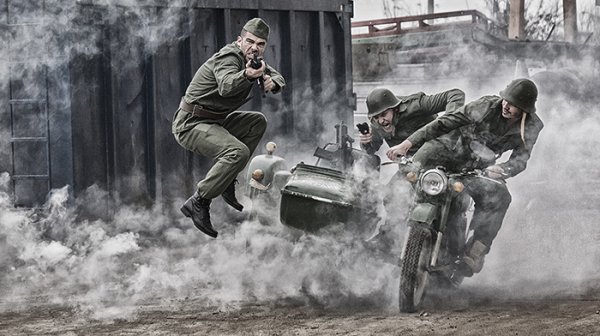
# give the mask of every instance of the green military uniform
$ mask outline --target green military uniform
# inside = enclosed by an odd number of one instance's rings
[[[447,159],[446,163],[461,168],[469,168],[476,166],[483,168],[488,165],[484,162],[474,162],[470,145],[473,140],[485,145],[494,151],[498,156],[507,151],[512,150],[510,158],[504,163],[499,164],[504,170],[508,177],[514,176],[521,172],[525,169],[532,150],[543,124],[539,117],[532,113],[524,114],[525,122],[522,127],[520,122],[510,123],[501,115],[502,105],[502,98],[498,96],[485,96],[451,113],[446,114],[431,122],[408,137],[413,146],[419,147],[427,141],[435,139],[433,143],[438,142],[437,148],[446,149]],[[438,156],[446,153],[430,153],[428,148],[423,148],[416,153],[413,159],[426,165],[430,162],[439,164],[440,160]]]
[[[485,162],[477,159],[471,148],[471,143],[476,142],[484,144],[496,153],[498,158],[504,152],[513,150],[507,162],[497,164],[504,169],[507,178],[515,176],[526,168],[533,147],[543,126],[539,117],[533,113],[524,113],[519,121],[512,123],[502,116],[502,96],[485,96],[450,113],[444,114],[409,136],[408,139],[414,146],[421,147],[412,158],[426,168],[440,165],[452,170],[478,168],[483,168],[495,164],[494,160]],[[466,190],[475,202],[475,211],[470,225],[474,232],[474,239],[486,245],[488,249],[499,230],[511,200],[510,194],[505,183],[474,177],[464,179]]]
[[[369,94],[367,101],[371,126],[372,141],[360,146],[370,154],[374,154],[382,145],[384,141],[391,147],[399,144],[418,129],[435,119],[438,113],[445,111],[450,112],[464,105],[465,97],[463,91],[457,89],[453,89],[432,95],[425,95],[422,91],[408,96],[391,97],[386,95],[393,95],[388,89],[376,89]],[[407,187],[404,173],[397,171],[387,184],[383,197],[383,201],[386,212],[386,222],[379,230],[383,244],[393,245],[398,241],[390,237],[390,230],[403,230],[404,226],[396,224],[404,222],[403,218],[407,215],[408,208],[397,205],[409,200],[399,200],[398,196],[406,194],[402,192]],[[394,127],[394,133],[386,133],[379,124],[373,120],[374,116],[384,112],[390,108],[394,108],[394,114],[392,120]],[[460,216],[465,212],[458,210],[449,220],[457,223],[454,227],[466,226],[466,219]],[[394,232],[395,237],[403,234],[400,232]],[[414,147],[411,152],[417,151],[418,147]]]
[[[426,124],[435,119],[437,114],[444,111],[453,111],[464,104],[464,94],[461,90],[453,89],[432,95],[426,95],[422,92],[417,93],[407,96],[402,96],[398,97],[400,101],[397,112],[395,112],[392,121],[395,127],[394,133],[390,134],[383,131],[380,125],[375,122],[371,121],[371,127],[372,139],[370,143],[361,145],[368,153],[373,154],[380,148],[384,140],[391,147],[400,143],[417,130]],[[413,151],[416,151],[416,146]]]
[[[172,125],[172,132],[180,145],[193,152],[212,158],[216,162],[207,173],[205,178],[197,184],[198,193],[202,198],[211,199],[221,194],[244,167],[258,144],[266,128],[266,120],[263,114],[256,112],[235,112],[235,110],[245,103],[255,81],[247,79],[244,75],[247,61],[240,47],[234,42],[224,47],[204,63],[197,71],[186,91],[183,101],[193,106],[198,106],[211,113],[211,117],[201,116],[186,112],[181,107],[176,111]],[[271,72],[271,79],[276,85],[275,93],[285,87],[285,80],[273,67],[267,66]]]

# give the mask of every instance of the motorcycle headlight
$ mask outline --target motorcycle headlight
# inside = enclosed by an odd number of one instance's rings
[[[447,179],[444,173],[437,169],[432,169],[427,171],[422,175],[421,180],[421,188],[426,194],[434,196],[439,194],[445,190],[447,186]]]

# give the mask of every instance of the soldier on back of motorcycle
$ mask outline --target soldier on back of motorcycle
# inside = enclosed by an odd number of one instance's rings
[[[397,97],[387,88],[376,88],[367,96],[366,103],[368,111],[368,118],[371,126],[368,133],[359,135],[361,147],[370,154],[377,152],[385,141],[390,148],[388,152],[392,151],[411,134],[436,118],[438,113],[445,111],[450,112],[464,105],[465,97],[464,92],[456,88],[431,95],[427,95],[422,92],[415,93],[410,95]],[[384,197],[384,204],[387,214],[386,223],[380,227],[377,235],[371,240],[377,247],[385,252],[389,252],[393,245],[395,240],[391,237],[392,223],[398,223],[397,205],[391,202],[398,189],[398,184],[404,182],[404,175],[398,172],[389,180]],[[411,153],[415,152],[419,147],[411,148]]]
[[[400,144],[386,153],[390,159],[400,155],[404,155],[419,147],[412,159],[424,168],[442,166],[452,171],[477,168],[484,169],[489,179],[475,178],[466,178],[464,184],[467,192],[475,202],[475,209],[470,225],[474,236],[468,241],[457,266],[463,276],[470,276],[482,270],[485,255],[489,252],[490,247],[500,228],[511,201],[511,196],[506,186],[505,179],[516,175],[525,170],[534,145],[543,126],[541,119],[537,115],[535,105],[538,93],[536,85],[531,80],[522,78],[513,80],[498,96],[485,96],[454,111],[443,115],[416,131]],[[482,160],[475,155],[476,147],[483,145],[490,149],[497,155],[490,160]],[[496,164],[495,159],[510,149],[512,153],[506,162]]]

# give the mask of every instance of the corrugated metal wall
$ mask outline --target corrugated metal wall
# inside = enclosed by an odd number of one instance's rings
[[[352,91],[350,21],[352,13],[352,0],[302,1],[227,1],[125,1],[7,0],[0,4],[0,37],[4,43],[0,55],[0,128],[0,170],[11,173],[11,190],[18,205],[33,205],[42,203],[49,189],[71,184],[76,195],[94,184],[125,201],[164,200],[189,194],[206,169],[206,161],[183,150],[169,133],[172,116],[193,74],[201,64],[224,45],[235,40],[245,21],[259,15],[268,22],[272,30],[265,59],[283,74],[289,84],[283,94],[264,98],[258,94],[241,109],[262,111],[270,119],[266,139],[287,137],[284,147],[313,149],[318,141],[317,135],[337,119],[351,124],[355,101]]]

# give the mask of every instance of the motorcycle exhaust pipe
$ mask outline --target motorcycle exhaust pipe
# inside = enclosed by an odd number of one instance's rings
[[[437,232],[437,236],[436,243],[433,250],[430,265],[431,267],[435,267],[437,262],[437,259],[441,245],[442,238],[442,234],[441,232]]]

